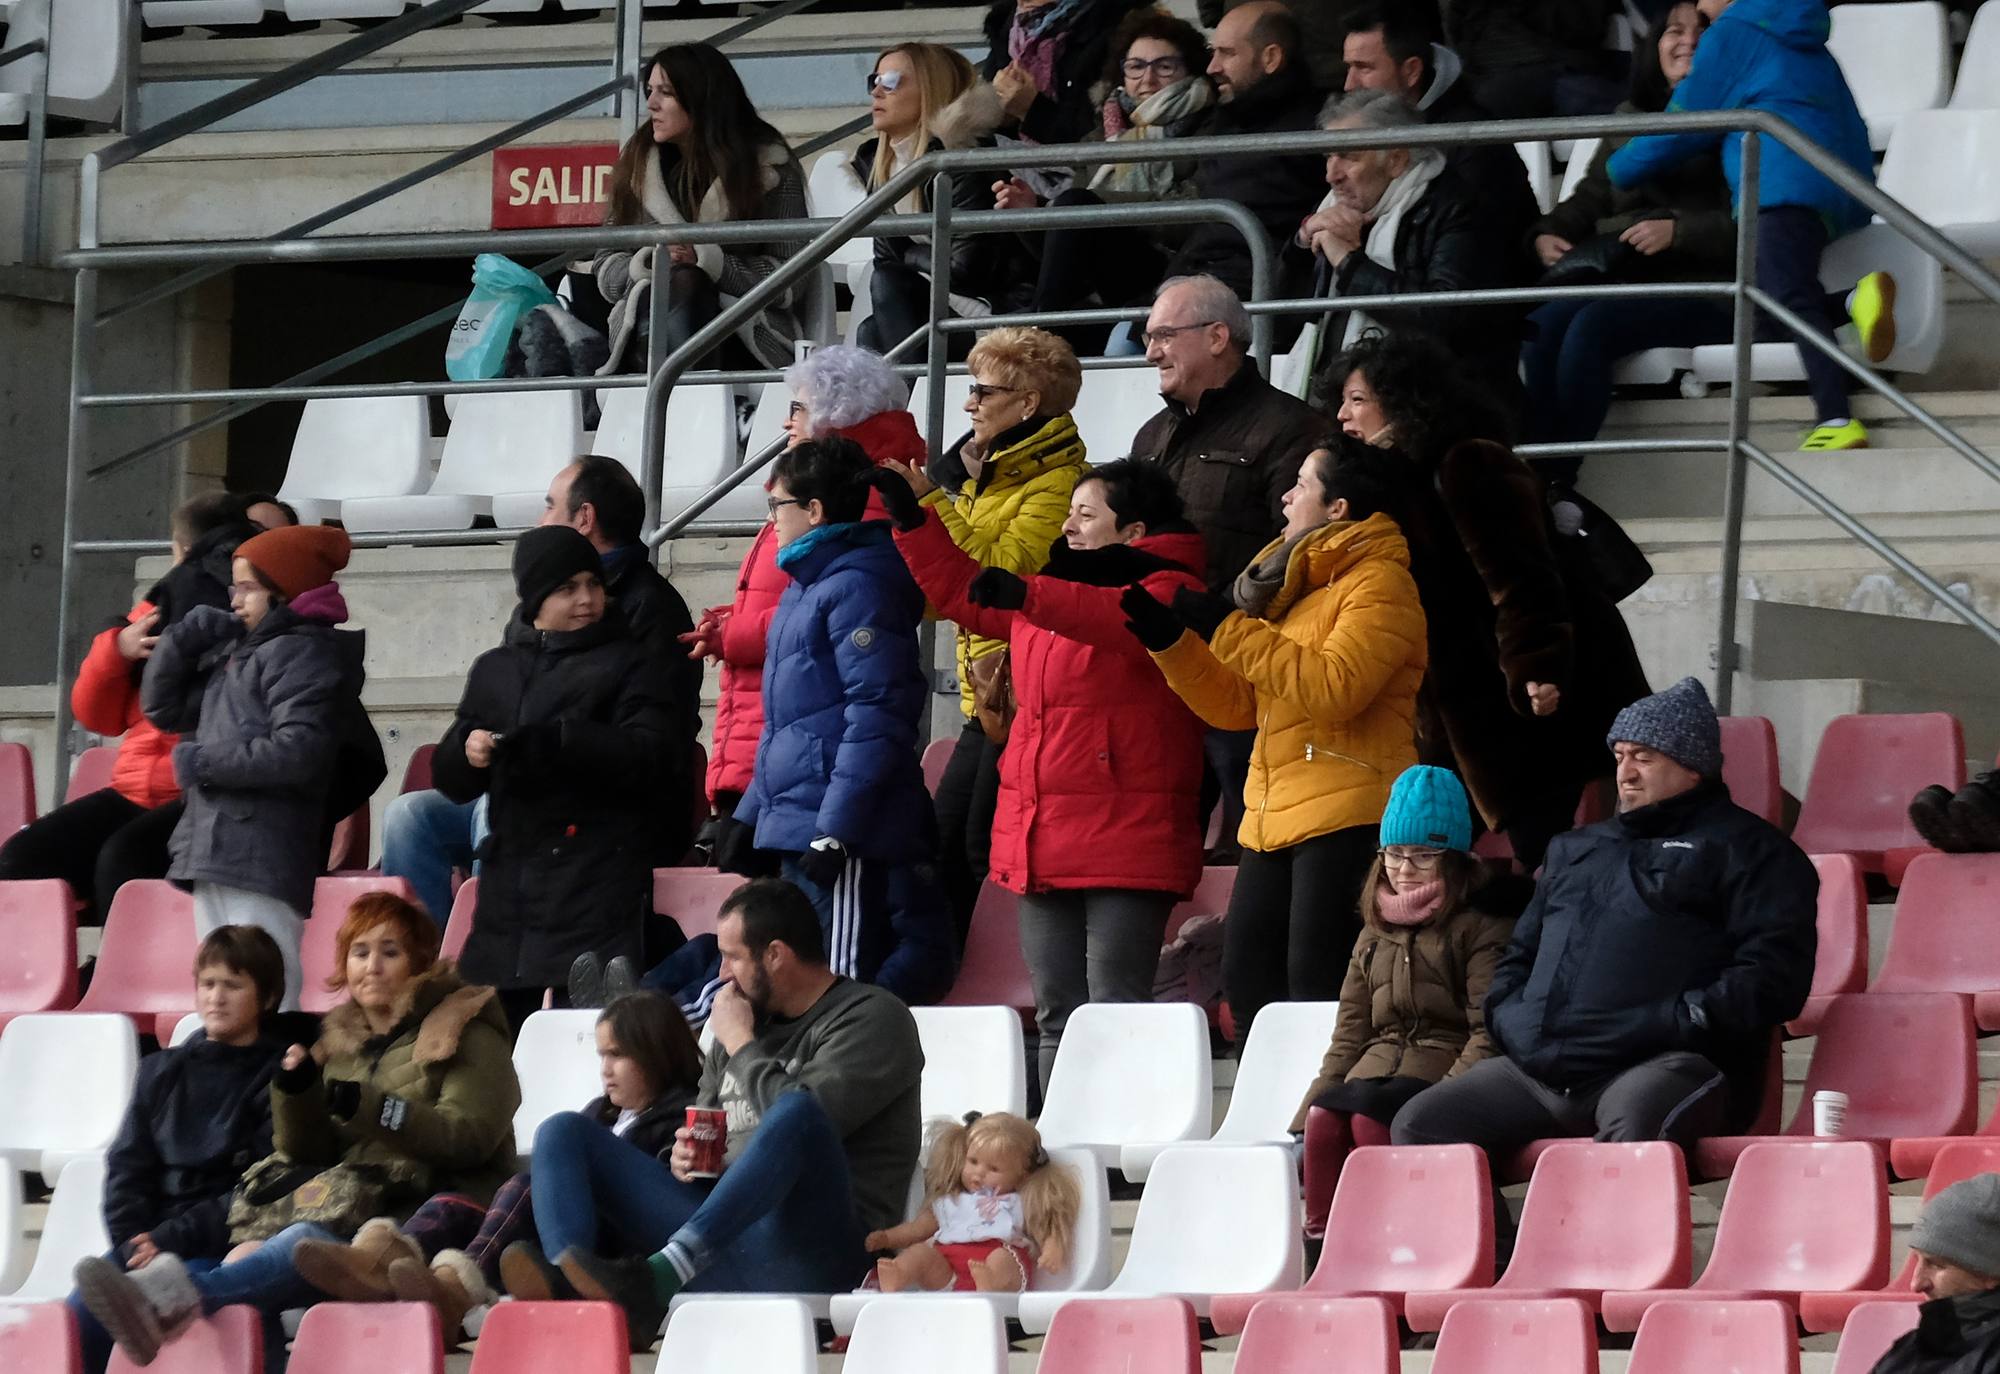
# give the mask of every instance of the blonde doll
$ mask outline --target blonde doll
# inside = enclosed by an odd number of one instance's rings
[[[878,1262],[877,1275],[881,1291],[1024,1291],[1036,1265],[1059,1272],[1066,1263],[1081,1202],[1079,1184],[1069,1169],[1052,1163],[1033,1124],[1013,1114],[971,1114],[962,1123],[944,1123],[931,1136],[923,1212],[900,1226],[870,1233],[865,1241],[870,1251],[900,1251]]]

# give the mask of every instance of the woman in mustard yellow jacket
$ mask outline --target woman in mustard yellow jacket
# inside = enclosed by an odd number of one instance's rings
[[[1081,386],[1081,368],[1070,346],[1054,334],[1033,328],[1002,327],[983,334],[967,358],[973,385],[965,406],[972,430],[920,472],[895,463],[925,505],[935,510],[956,545],[982,565],[1028,577],[1042,569],[1067,517],[1073,487],[1088,472],[1085,447],[1069,414]],[[987,864],[999,779],[1000,744],[989,739],[974,714],[974,662],[1006,653],[1007,643],[959,630],[956,661],[966,724],[935,794],[942,877],[962,942]]]
[[[1214,729],[1257,731],[1245,793],[1241,860],[1224,931],[1224,990],[1241,1037],[1264,1003],[1336,998],[1359,929],[1358,897],[1377,848],[1378,824],[1396,776],[1415,762],[1414,705],[1426,662],[1426,628],[1404,538],[1394,518],[1405,479],[1389,460],[1339,435],[1330,446],[1309,453],[1284,501],[1285,529],[1238,578],[1228,598],[1181,592],[1170,609],[1137,588],[1124,595],[1132,630],[1152,652],[1174,690]]]

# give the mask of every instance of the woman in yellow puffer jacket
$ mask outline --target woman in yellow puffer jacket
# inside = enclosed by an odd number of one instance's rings
[[[957,546],[984,566],[1027,576],[1042,569],[1067,517],[1073,487],[1088,471],[1084,445],[1069,414],[1081,387],[1081,368],[1068,343],[1039,328],[1002,327],[983,334],[967,358],[973,385],[965,406],[972,430],[920,473],[895,463],[925,505],[935,510]],[[965,726],[935,795],[942,876],[962,943],[988,860],[1001,746],[987,738],[974,713],[973,664],[1006,651],[1007,643],[960,631],[957,637],[957,664]]]
[[[1228,598],[1181,591],[1171,610],[1139,589],[1125,593],[1130,627],[1152,653],[1175,691],[1214,729],[1256,729],[1240,836],[1243,852],[1224,930],[1224,989],[1240,1038],[1268,1001],[1335,999],[1359,929],[1358,898],[1377,848],[1378,825],[1396,776],[1415,763],[1414,705],[1427,658],[1426,623],[1409,565],[1408,547],[1392,513],[1400,508],[1403,475],[1381,456],[1342,436],[1308,455],[1284,501],[1285,529],[1238,578]]]

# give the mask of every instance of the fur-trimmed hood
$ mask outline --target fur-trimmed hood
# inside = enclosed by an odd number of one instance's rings
[[[946,149],[958,149],[972,146],[998,129],[1006,121],[1006,114],[998,94],[990,83],[982,79],[976,81],[942,109],[931,122],[930,131],[933,139]]]
[[[451,960],[441,960],[428,971],[411,980],[397,1001],[395,1027],[383,1037],[372,1034],[365,1011],[350,998],[332,1009],[323,1020],[320,1038],[311,1054],[322,1067],[335,1058],[363,1053],[372,1040],[386,1047],[411,1033],[410,1021],[417,1021],[412,1057],[419,1066],[444,1063],[456,1056],[464,1031],[474,1020],[484,1019],[505,1037],[511,1033],[493,987],[465,984]]]

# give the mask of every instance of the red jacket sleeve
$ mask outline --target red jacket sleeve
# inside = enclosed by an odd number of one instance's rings
[[[139,718],[138,685],[132,666],[117,650],[118,629],[106,629],[93,640],[72,687],[71,710],[77,722],[93,733],[109,736],[121,735]],[[133,607],[127,618],[128,623],[139,621],[154,611],[151,604],[143,601]]]
[[[942,618],[949,619],[974,634],[1001,640],[1009,640],[1017,612],[973,605],[965,596],[970,583],[982,569],[982,565],[957,546],[935,509],[926,509],[924,523],[913,531],[896,531],[895,542],[918,585]]]

